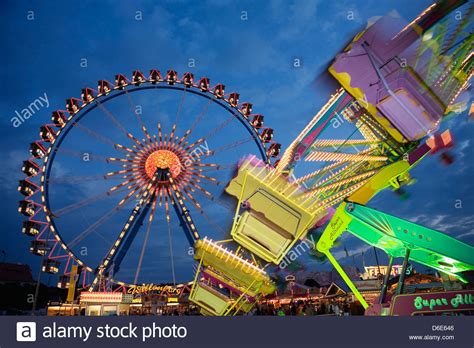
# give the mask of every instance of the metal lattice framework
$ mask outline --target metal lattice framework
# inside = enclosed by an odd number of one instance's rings
[[[425,82],[447,106],[451,105],[456,99],[462,91],[466,89],[473,74],[473,52],[474,36],[472,18],[474,11],[474,3],[469,2],[461,7],[458,14],[447,16],[425,33],[417,48],[416,55],[409,62],[414,69]]]
[[[327,103],[284,153],[277,167],[281,171],[291,170],[300,161],[314,163],[314,167],[306,174],[298,177],[294,180],[306,188],[306,192],[300,196],[302,200],[311,197],[318,198],[321,207],[326,208],[337,204],[363,185],[383,167],[400,159],[410,149],[417,144],[410,144],[406,145],[397,143],[384,128],[369,115],[360,102],[347,95],[344,90],[338,90]],[[352,130],[346,138],[325,138],[325,133],[332,125],[343,124],[351,125]]]

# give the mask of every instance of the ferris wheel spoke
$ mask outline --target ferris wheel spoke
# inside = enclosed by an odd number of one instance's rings
[[[200,138],[186,147],[185,146],[184,151],[188,152],[192,152],[193,151],[189,151],[207,140],[204,138]]]
[[[97,101],[96,102],[99,107],[99,108],[112,122],[124,135],[128,137],[129,136],[129,132],[126,129],[118,120],[113,114],[113,113],[108,110],[101,102]]]
[[[236,163],[230,164],[225,164],[221,165],[212,163],[209,163],[212,165],[207,165],[207,163],[202,163],[192,162],[194,163],[190,166],[190,171],[195,172],[197,171],[202,174],[203,173],[210,173],[225,170],[231,169],[236,167]]]
[[[202,210],[202,208],[200,204],[194,197],[192,194],[195,190],[191,188],[188,189],[184,187],[182,190],[187,198],[188,199],[192,202],[195,207],[200,211]],[[183,198],[185,198],[184,196]],[[189,192],[190,191],[192,192]]]
[[[221,165],[219,165],[215,163],[201,163],[193,162],[192,166],[195,167],[210,167],[215,168],[224,167]],[[234,163],[233,165],[235,165]]]
[[[165,213],[166,220],[169,225],[170,222],[170,217],[169,204],[168,202],[170,195],[169,189],[167,188],[164,195],[164,199]]]
[[[105,214],[92,224],[90,225],[82,232],[68,244],[70,248],[74,247],[75,246],[85,238],[88,236],[107,221],[111,218],[120,210],[120,206],[117,205]]]
[[[73,122],[72,125],[86,134],[90,136],[107,145],[114,147],[114,142],[109,138],[103,135],[98,133],[87,127],[83,125],[78,122]]]
[[[190,172],[196,177],[206,180],[215,185],[219,186],[220,184],[220,183],[216,178],[208,176],[201,174],[202,170],[192,170],[191,168]]]
[[[170,148],[173,142],[174,135],[177,127],[176,124],[173,124],[172,129],[169,136],[167,144],[167,147]]]
[[[134,170],[130,168],[126,168],[118,171],[110,172],[106,173],[103,177],[106,179],[112,178],[114,179],[118,179],[120,178],[116,178],[116,176],[123,175],[125,175],[120,179],[125,179],[131,176],[132,176],[133,171]]]
[[[226,232],[219,224],[215,222],[207,215],[202,207],[199,203],[189,191],[185,188],[183,188],[183,192],[184,192],[188,199],[190,199],[193,204],[197,209],[200,214],[204,217],[209,224],[213,226],[215,230],[221,233],[225,234]],[[192,192],[194,191],[193,189]]]
[[[50,178],[47,180],[48,184],[74,184],[87,182],[105,180],[105,179],[104,175],[95,175],[73,176],[69,176],[65,175],[67,176],[62,176]]]
[[[172,271],[173,285],[176,285],[176,277],[175,273],[174,256],[173,251],[172,240],[171,225],[169,221],[168,224],[168,235],[169,243],[170,255],[171,267]]]
[[[77,157],[86,162],[96,161],[99,162],[107,162],[107,157],[89,152],[90,151],[83,151],[83,152],[72,150],[62,147],[58,149],[57,148],[57,153],[73,157]]]
[[[206,104],[200,114],[199,113],[191,126],[180,141],[179,143],[181,144],[182,140],[183,142],[185,138],[191,134],[200,122],[203,117],[207,112],[213,100],[214,99],[209,99],[208,103]]]
[[[235,148],[249,142],[253,140],[253,136],[252,136],[239,140],[238,140],[232,143],[222,146],[210,151],[206,154],[201,157],[209,157],[213,156],[218,153],[223,152],[230,149]]]
[[[185,98],[187,93],[186,88],[187,88],[185,85],[183,92],[182,92],[180,101],[178,107],[176,115],[174,124],[176,125],[178,124],[181,111],[182,107],[184,104]]]
[[[162,131],[161,124],[159,121],[157,124],[158,134],[159,146],[162,146],[163,144],[163,135]]]
[[[136,185],[134,188],[129,186],[128,189],[131,189],[129,193],[120,201],[118,205],[121,206],[125,204],[134,194],[136,194],[136,198],[140,197],[144,192],[146,189],[143,187],[139,185]]]
[[[145,148],[146,145],[144,144],[132,134],[129,132],[126,133],[127,138],[133,141],[138,147]],[[135,148],[135,145],[134,146]]]
[[[143,125],[141,128],[143,133],[144,133],[145,137],[145,143],[147,140],[146,148],[149,149],[153,144],[155,140],[154,139],[150,134],[147,129],[146,126]]]
[[[95,235],[96,235],[101,239],[104,241],[105,245],[109,245],[111,244],[111,240],[108,239],[101,233],[96,229],[95,231]],[[84,221],[87,221],[87,219],[83,213],[82,211],[81,214],[83,218]]]
[[[121,183],[117,185],[116,185],[109,189],[110,192],[112,192],[118,189],[131,184],[135,181],[135,178],[132,177],[127,179]]]
[[[234,120],[235,120],[235,117],[233,115],[229,117],[220,124],[217,126],[207,134],[204,138],[206,140],[214,136],[228,125]]]
[[[140,153],[140,151],[137,151],[128,147],[122,145],[117,143],[117,144],[114,145],[115,148],[119,150],[122,150],[126,152],[131,153],[135,155],[139,155]]]
[[[159,201],[158,203],[160,207],[162,206],[163,202],[163,190],[159,190]]]
[[[218,171],[231,169],[236,167],[236,164],[234,163],[228,163],[230,164],[225,164],[213,166],[202,170],[203,173],[206,173]]]
[[[138,280],[143,260],[149,237],[155,213],[156,206],[157,202],[157,198],[154,198],[152,204],[151,212],[149,216],[146,233],[145,234],[144,240],[141,251],[134,279],[134,284],[138,284]]]
[[[226,209],[233,213],[235,213],[235,207],[220,199],[215,197],[213,194],[202,188],[194,183],[190,182],[190,186],[192,186],[198,190],[198,193],[200,193],[207,199],[211,202],[216,203],[217,203]]]
[[[119,190],[113,192],[109,190],[109,191],[104,192],[95,196],[86,198],[86,199],[80,201],[64,207],[55,211],[56,212],[51,212],[52,216],[59,217],[75,210],[82,207],[96,202],[109,197],[113,194],[116,194],[124,192],[123,190]]]
[[[130,106],[132,114],[134,114],[139,124],[141,129],[143,130],[145,135],[147,135],[147,133],[145,133],[146,128],[141,117],[139,113],[137,113],[135,109],[136,109],[137,104],[134,103],[131,94],[125,88],[125,94],[126,92],[128,102]]]
[[[123,158],[122,158],[111,157],[107,158],[107,163],[115,163],[119,164],[122,163],[126,163],[133,164],[134,162],[134,160],[133,159]]]
[[[142,179],[138,178],[133,174],[123,175],[122,179],[126,179],[123,182],[110,188],[108,192],[114,192],[122,187],[127,186],[126,190],[129,190],[129,192],[119,203],[120,206],[124,205],[135,193],[138,199],[143,193],[146,189],[144,185],[142,185]]]
[[[211,199],[214,199],[214,196],[210,192],[203,188],[199,185],[193,181],[189,181],[189,185],[193,186],[196,189],[200,191],[206,196]]]

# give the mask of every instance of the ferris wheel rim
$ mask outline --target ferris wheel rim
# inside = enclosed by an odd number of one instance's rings
[[[64,125],[59,128],[57,136],[50,144],[42,161],[44,170],[42,171],[40,183],[41,201],[48,229],[65,252],[86,271],[94,274],[97,270],[91,267],[79,257],[76,254],[63,239],[57,226],[52,212],[50,208],[49,185],[50,176],[56,154],[62,143],[68,134],[82,118],[102,104],[129,93],[147,90],[152,90],[161,89],[179,91],[183,93],[188,92],[207,99],[218,105],[238,119],[250,135],[258,148],[263,161],[270,163],[270,156],[267,155],[265,143],[259,136],[258,129],[252,126],[249,119],[245,117],[242,112],[238,109],[238,105],[234,106],[225,98],[218,98],[210,89],[203,91],[195,84],[187,85],[182,81],[176,81],[173,85],[165,84],[164,80],[155,85],[152,81],[146,80],[138,86],[131,82],[120,87],[116,86],[107,94],[99,94],[92,101],[86,102],[75,112],[69,115]],[[114,283],[125,285],[132,285],[128,283],[113,279]]]

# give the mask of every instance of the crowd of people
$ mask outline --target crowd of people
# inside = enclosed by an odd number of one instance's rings
[[[183,305],[179,306],[161,306],[157,308],[148,307],[140,308],[135,309],[130,311],[130,315],[148,315],[171,316],[186,316],[199,315],[199,308],[193,305]]]
[[[347,298],[340,298],[330,299],[311,299],[283,301],[278,300],[261,302],[254,307],[247,315],[258,316],[303,316],[326,315],[340,316],[357,315],[364,315],[364,310],[360,303],[351,301]],[[199,308],[193,305],[184,305],[173,307],[163,307],[153,310],[147,307],[133,310],[129,313],[132,315],[149,315],[172,316],[178,316],[199,315]]]
[[[360,303],[350,301],[347,299],[325,299],[321,300],[308,299],[306,300],[292,300],[286,303],[282,303],[278,301],[259,303],[248,315],[290,316],[302,316],[325,315],[345,316],[350,315],[363,315],[364,310]]]

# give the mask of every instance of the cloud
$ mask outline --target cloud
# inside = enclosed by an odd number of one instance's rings
[[[368,250],[372,248],[372,246],[364,243],[362,245],[355,247],[353,245],[350,247],[345,246],[347,247],[349,253],[349,257],[361,255],[362,253],[366,253]],[[333,255],[336,259],[337,260],[342,261],[347,258],[346,252],[344,250],[340,250],[335,252],[334,251]]]
[[[308,29],[308,27],[318,19],[317,9],[320,1],[294,1],[284,13],[279,13],[277,17],[283,18],[287,18],[286,25],[281,25],[280,30],[277,36],[278,39],[287,41],[296,40]]]
[[[434,215],[424,214],[420,214],[413,217],[407,218],[407,220],[432,229],[443,232],[454,237],[459,238],[468,236],[472,235],[472,226],[474,226],[474,216],[470,215],[458,218],[458,216],[443,214]],[[467,230],[467,232],[463,232]]]
[[[18,185],[18,181],[25,176],[22,174],[21,169],[22,161],[27,159],[28,153],[24,151],[18,150],[10,150],[3,159],[0,168],[0,189],[3,191],[10,191],[15,190]]]
[[[474,229],[471,229],[471,230],[465,233],[463,233],[457,236],[458,239],[464,239],[466,237],[470,236],[474,236]]]

